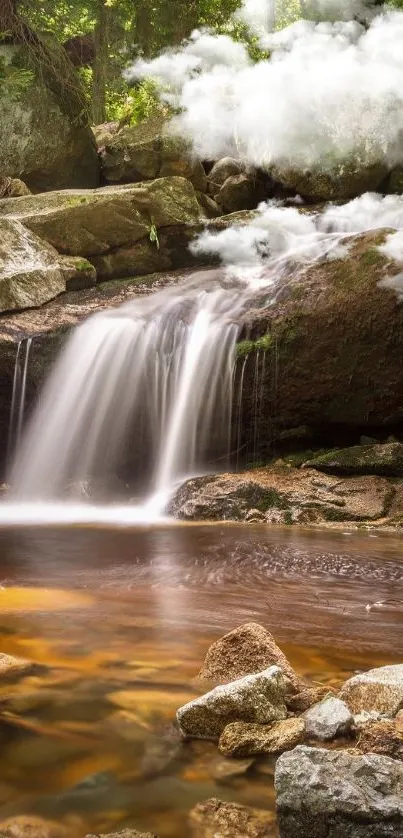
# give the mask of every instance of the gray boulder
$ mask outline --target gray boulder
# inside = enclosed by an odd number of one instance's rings
[[[6,218],[0,218],[0,312],[40,306],[44,303],[56,297],[66,289],[66,279],[60,258],[54,248],[42,240],[36,235],[24,227],[19,221]]]
[[[333,751],[300,746],[278,758],[275,775],[275,785],[277,796],[277,813],[281,838],[401,838],[403,831],[403,764],[399,761],[373,754],[354,755],[344,751]]]
[[[208,177],[209,186],[208,187],[209,192],[215,194],[218,190],[219,187],[223,185],[227,178],[241,174],[245,172],[245,168],[241,161],[231,157],[225,157],[216,162],[210,171]]]
[[[262,723],[266,723],[287,718],[287,711],[284,701],[287,690],[287,682],[280,668],[273,666],[257,674],[250,675],[214,689],[180,708],[177,712],[177,719],[181,732],[185,737],[203,739],[218,739],[225,727],[232,722],[238,720]]]
[[[100,168],[94,139],[85,115],[85,104],[78,76],[62,48],[55,39],[46,37],[41,45],[42,61],[37,61],[38,70],[32,70],[35,66],[35,48],[29,44],[20,45],[2,44],[0,48],[2,61],[11,69],[15,66],[30,72],[26,86],[21,86],[17,92],[5,84],[0,91],[0,171],[13,178],[19,178],[31,189],[35,191],[79,187],[94,187],[98,185]]]
[[[359,714],[366,711],[370,712],[374,711],[389,716],[394,716],[403,706],[403,665],[393,665],[374,669],[351,678],[344,684],[340,692],[340,697],[349,707],[354,714]]]
[[[336,697],[331,696],[309,709],[305,716],[306,732],[308,737],[324,741],[348,734],[353,724],[354,719],[351,712],[345,703]]]

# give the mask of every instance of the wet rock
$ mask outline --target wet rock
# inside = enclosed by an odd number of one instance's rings
[[[17,673],[23,673],[33,668],[34,664],[32,662],[25,659],[9,655],[4,653],[0,653],[0,678],[7,675],[13,675]]]
[[[27,229],[17,220],[0,217],[0,312],[39,306],[57,296],[65,290],[66,281],[61,262],[56,250]]]
[[[286,718],[287,713],[284,701],[287,690],[287,682],[282,672],[278,667],[273,666],[257,674],[250,675],[214,689],[206,694],[186,704],[177,711],[177,719],[181,732],[186,738],[217,739],[227,725],[236,720],[265,723]]]
[[[212,644],[208,651],[202,668],[198,674],[198,679],[222,683],[250,674],[256,673],[274,665],[278,666],[290,681],[294,688],[298,688],[301,682],[288,660],[276,643],[272,634],[265,628],[257,623],[251,622],[243,625],[228,633]]]
[[[40,60],[35,57],[35,46],[26,39],[21,39],[21,44],[2,44],[2,56],[6,65],[13,64],[32,73],[32,79],[18,91],[18,96],[7,96],[7,87],[0,100],[0,170],[13,178],[20,178],[34,191],[80,187],[87,188],[96,187],[99,182],[100,167],[94,139],[87,120],[84,94],[79,79],[65,53],[54,37],[41,35]]]
[[[155,735],[146,742],[144,754],[141,761],[141,770],[144,776],[149,777],[157,776],[166,772],[179,757],[184,745],[183,740],[177,728],[172,725],[159,735]]]
[[[40,817],[35,815],[22,815],[6,820],[0,821],[0,832],[1,838],[67,838],[70,834],[69,828],[61,824]]]
[[[364,753],[375,753],[384,755],[396,759],[403,760],[403,732],[398,730],[394,721],[387,720],[382,721],[365,725],[361,731],[357,745],[358,749]]]
[[[291,695],[286,698],[286,702],[288,709],[292,712],[304,712],[327,696],[332,694],[333,690],[326,686],[321,687],[316,687],[308,688],[295,695]]]
[[[403,763],[376,754],[354,755],[344,751],[333,751],[299,746],[294,750],[283,755],[276,761],[275,786],[277,794],[277,814],[281,838],[344,838],[400,838],[403,831]]]
[[[312,202],[327,200],[348,200],[367,192],[375,192],[387,175],[387,166],[379,162],[366,168],[354,162],[343,161],[340,165],[327,172],[322,169],[302,170],[294,169],[283,166],[269,166],[269,172],[272,178],[281,184],[288,190]]]
[[[17,178],[4,177],[0,177],[0,197],[1,199],[5,198],[18,197],[31,194],[30,190],[23,181]]]
[[[355,676],[347,681],[343,686],[340,692],[340,697],[348,706],[355,715],[364,711],[375,711],[393,717],[403,706],[403,665],[393,665],[374,669]]]
[[[274,817],[272,813],[232,803],[223,802],[214,798],[198,804],[190,815],[191,838],[230,838],[272,838]]]
[[[108,833],[103,833],[87,834],[84,838],[158,838],[154,833],[146,832],[148,833],[141,832],[137,830],[128,828],[118,832]]]
[[[319,471],[330,474],[347,475],[372,474],[391,477],[403,475],[403,444],[398,442],[383,444],[361,445],[324,454],[309,461],[306,465]]]
[[[210,171],[208,176],[209,186],[209,190],[215,194],[228,178],[244,173],[245,169],[241,161],[231,157],[225,157],[216,162]]]
[[[196,189],[205,193],[207,186],[207,179],[203,166],[192,154],[191,148],[182,138],[170,134],[164,120],[156,118],[133,126],[127,126],[105,141],[101,151],[103,176],[108,183],[130,183],[170,176],[181,176],[191,181]]]
[[[95,286],[97,281],[97,273],[95,267],[86,259],[78,257],[60,257],[61,262],[63,267],[63,271],[65,279],[65,287],[67,291],[77,291],[86,289]]]
[[[239,174],[227,178],[214,198],[217,203],[225,213],[231,213],[243,210],[251,210],[257,207],[261,201],[268,197],[267,188],[264,182],[250,175],[244,174]]]
[[[263,513],[266,521],[286,524],[301,523],[308,524],[325,522],[378,520],[386,515],[396,494],[396,488],[384,478],[372,476],[354,477],[342,479],[332,475],[323,475],[313,469],[298,469],[276,464],[270,467],[234,474],[222,474],[190,479],[182,485],[172,499],[170,509],[177,517],[187,520],[246,520],[251,508]]]
[[[303,719],[297,718],[291,718],[271,725],[251,724],[243,722],[235,722],[227,726],[221,735],[219,742],[219,750],[223,755],[235,757],[243,757],[264,754],[280,753],[289,750],[302,743],[305,733],[305,723]]]
[[[305,716],[306,732],[308,737],[324,741],[333,739],[339,736],[347,735],[351,729],[354,720],[351,712],[345,703],[339,699],[332,696],[315,705],[308,710]]]
[[[198,202],[207,218],[215,218],[221,216],[222,210],[211,196],[197,190],[196,194]]]

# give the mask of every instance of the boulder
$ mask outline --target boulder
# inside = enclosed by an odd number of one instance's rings
[[[403,831],[403,763],[377,754],[354,755],[344,751],[333,751],[299,746],[278,758],[275,775],[275,786],[277,794],[277,810],[280,838],[355,838],[400,838]]]
[[[243,722],[233,722],[226,727],[221,735],[219,742],[219,749],[222,754],[229,757],[244,757],[262,754],[275,754],[290,750],[303,742],[305,733],[305,721],[300,718],[292,718],[269,725],[256,724]]]
[[[26,85],[20,86],[17,93],[8,90],[7,84],[3,86],[0,96],[0,170],[12,178],[21,179],[32,191],[40,191],[78,187],[89,188],[98,186],[100,168],[94,139],[87,120],[84,98],[79,79],[61,46],[53,38],[43,35],[41,45],[34,48],[29,42],[19,45],[1,44],[1,58],[9,68],[17,67],[30,72]]]
[[[215,194],[228,178],[245,173],[245,166],[241,161],[231,157],[225,157],[217,161],[213,166],[208,175],[208,191]]]
[[[309,201],[315,202],[335,200],[346,201],[368,192],[376,192],[389,173],[386,164],[378,163],[365,167],[343,161],[340,165],[328,171],[321,169],[308,171],[290,168],[286,165],[273,165],[269,167],[269,173],[271,177],[289,191],[300,196]]]
[[[384,478],[372,476],[341,479],[330,475],[323,475],[312,469],[302,470],[275,464],[273,466],[235,474],[222,474],[190,479],[181,486],[172,499],[170,507],[172,513],[185,520],[230,520],[247,521],[251,509],[255,518],[258,511],[267,522],[288,524],[299,523],[311,524],[315,523],[345,521],[370,521],[384,518],[394,501],[397,510],[403,511],[402,499],[398,501],[397,489]]]
[[[243,174],[239,174],[227,178],[219,190],[214,196],[216,202],[224,212],[231,213],[243,210],[251,210],[257,207],[268,195],[267,189],[265,183],[251,175]]]
[[[388,178],[385,187],[385,194],[403,194],[403,166],[398,166],[393,169]]]
[[[17,178],[3,177],[2,179],[0,176],[0,199],[5,198],[25,196],[32,193],[23,181]]]
[[[96,190],[69,190],[0,201],[0,217],[6,215],[22,222],[33,232],[53,245],[60,253],[84,257],[97,256],[118,248],[127,247],[142,239],[150,239],[150,232],[166,227],[200,222],[201,211],[192,185],[182,177],[167,177],[150,182],[129,186],[106,187]],[[158,250],[158,241],[154,246]]]
[[[403,444],[398,442],[393,443],[361,445],[330,452],[314,458],[305,464],[309,467],[326,473],[339,475],[364,474],[371,474],[387,476],[403,476]]]
[[[224,802],[213,798],[197,805],[190,814],[190,825],[192,838],[231,838],[272,838],[274,821],[274,814],[267,811],[255,809],[234,803]]]
[[[157,118],[132,126],[126,126],[108,139],[103,137],[104,144],[101,150],[103,176],[108,183],[132,183],[169,176],[180,176],[189,180],[198,191],[205,192],[207,187],[207,178],[202,164],[192,156],[191,148],[182,138],[170,134],[164,121]]]
[[[375,753],[384,755],[396,759],[403,760],[403,732],[398,730],[394,720],[384,720],[378,722],[367,724],[361,729],[357,746],[360,751],[364,753]]]
[[[66,287],[66,278],[64,274],[62,264],[56,251],[44,241],[23,226],[19,221],[0,217],[0,312],[39,306],[54,298],[64,291]]]
[[[340,697],[348,706],[354,714],[366,711],[375,711],[390,716],[395,716],[403,706],[403,665],[392,665],[374,669],[355,676],[347,681],[343,686],[340,692]]]
[[[307,688],[295,695],[291,695],[287,697],[286,702],[288,709],[292,712],[304,712],[333,692],[332,688],[325,686],[321,687],[317,687]]]
[[[25,673],[33,667],[33,663],[30,661],[22,658],[9,655],[4,653],[0,653],[0,677],[17,674]]]
[[[305,715],[306,732],[308,737],[324,741],[333,739],[339,736],[347,735],[350,731],[354,721],[352,713],[344,702],[332,695],[310,708]]]
[[[183,706],[177,712],[177,720],[182,734],[187,738],[218,739],[225,727],[233,721],[239,720],[262,723],[266,723],[286,718],[287,713],[284,701],[287,690],[287,682],[279,668],[272,666],[260,673],[248,676],[218,687]]]
[[[290,681],[294,688],[298,688],[301,682],[286,657],[276,643],[272,634],[264,627],[256,623],[250,622],[237,628],[220,638],[211,645],[206,655],[202,668],[198,674],[198,679],[207,680],[222,684],[245,675],[257,673],[274,665],[278,666]]]

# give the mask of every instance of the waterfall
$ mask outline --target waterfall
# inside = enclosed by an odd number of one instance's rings
[[[14,452],[20,445],[23,427],[25,413],[26,391],[29,363],[33,339],[29,338],[18,342],[14,371],[12,396],[10,414],[7,451],[7,462],[10,462]]]
[[[108,482],[123,462],[132,461],[141,477],[140,498],[152,497],[162,510],[175,484],[208,465],[209,456],[221,458],[229,451],[235,350],[239,327],[238,317],[245,304],[245,294],[238,294],[233,280],[229,288],[223,272],[200,272],[180,287],[166,289],[158,294],[126,303],[119,308],[96,314],[77,327],[53,369],[14,462],[10,480],[15,500],[48,500],[62,497],[68,488],[95,478]]]

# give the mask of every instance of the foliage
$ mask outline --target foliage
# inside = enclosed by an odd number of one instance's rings
[[[33,73],[28,70],[17,68],[11,65],[6,65],[4,58],[0,57],[0,96],[7,96],[8,99],[12,101],[18,100],[23,92],[27,89],[33,80]]]

